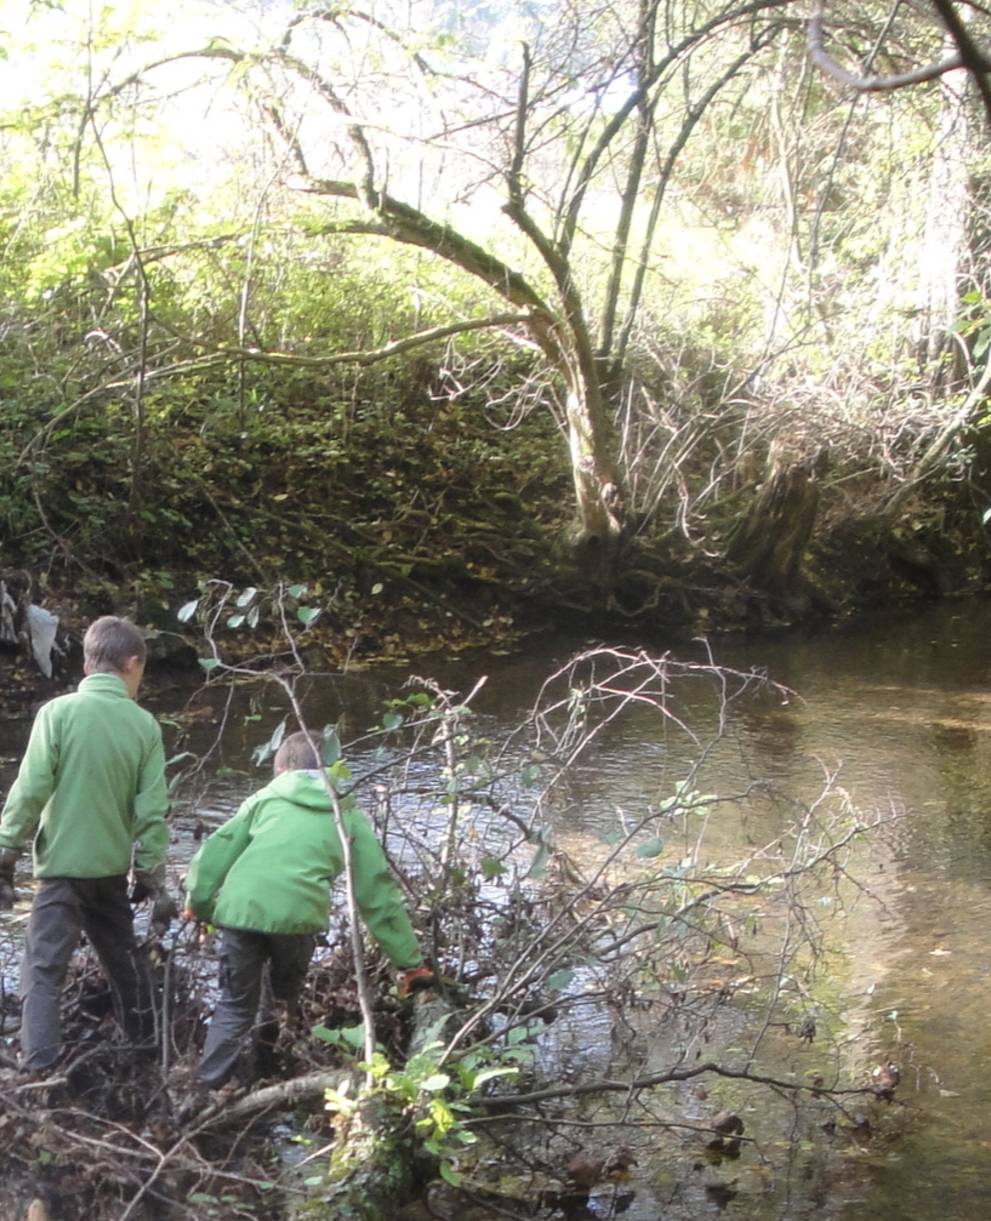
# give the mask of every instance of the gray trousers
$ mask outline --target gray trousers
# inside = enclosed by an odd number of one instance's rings
[[[218,1088],[232,1075],[249,1035],[259,1029],[274,1044],[277,1026],[270,1013],[259,1013],[265,968],[268,967],[272,994],[292,1011],[297,1003],[315,945],[315,936],[306,934],[267,934],[243,929],[223,928],[219,960],[220,995],[212,1016],[197,1074],[198,1081],[209,1088]]]
[[[138,1042],[152,1038],[154,1027],[149,976],[143,954],[134,940],[132,910],[127,900],[126,875],[97,878],[42,878],[33,902],[26,935],[20,982],[22,1003],[21,1066],[30,1071],[45,1071],[53,1066],[59,1055],[61,1040],[60,1004],[62,990],[71,957],[84,932],[94,950],[110,985],[115,1018],[129,1039]]]

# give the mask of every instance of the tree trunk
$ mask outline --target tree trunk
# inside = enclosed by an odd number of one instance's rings
[[[394,1115],[377,1114],[370,1104],[353,1120],[345,1138],[333,1151],[327,1184],[293,1208],[291,1221],[393,1221],[402,1207],[415,1197],[415,1182],[413,1169],[414,1144],[409,1122],[402,1128],[398,1127]]]
[[[568,393],[568,437],[571,456],[571,471],[575,484],[575,501],[577,509],[577,543],[589,548],[613,549],[621,536],[624,507],[607,440],[609,429],[604,409],[597,390],[590,394],[586,386]]]
[[[798,457],[788,449],[787,442],[777,441],[772,445],[768,460],[768,474],[748,515],[734,530],[727,547],[727,558],[739,566],[755,586],[777,598],[790,601],[803,594],[807,583],[802,571],[802,558],[813,531],[818,505],[818,486],[816,478],[822,471],[822,455]]]
[[[960,312],[960,288],[966,254],[970,195],[968,166],[969,130],[967,105],[969,73],[962,68],[942,75],[938,86],[940,103],[939,121],[931,167],[926,222],[919,255],[917,346],[920,362],[932,367],[948,349],[950,327]],[[937,383],[945,383],[964,372],[959,349],[950,367],[932,370]],[[947,53],[955,51],[955,44],[947,39]]]

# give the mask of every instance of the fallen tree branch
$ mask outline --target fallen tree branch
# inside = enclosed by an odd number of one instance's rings
[[[322,1096],[327,1089],[338,1087],[347,1070],[339,1068],[333,1071],[319,1071],[255,1090],[239,1098],[207,1117],[211,1124],[222,1123],[237,1119],[245,1119],[271,1110],[290,1106]]]

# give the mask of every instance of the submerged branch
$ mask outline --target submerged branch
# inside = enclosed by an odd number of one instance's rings
[[[625,1080],[601,1079],[587,1083],[553,1087],[516,1094],[499,1095],[480,1100],[479,1105],[488,1109],[506,1108],[558,1099],[601,1093],[615,1093],[630,1094],[664,1084],[687,1081],[706,1074],[752,1082],[795,1094],[803,1091],[816,1096],[877,1096],[874,1087],[854,1087],[842,1089],[830,1089],[821,1084],[804,1083],[778,1078],[744,1069],[738,1070],[727,1068],[715,1061],[706,1061],[687,1068],[674,1068]]]

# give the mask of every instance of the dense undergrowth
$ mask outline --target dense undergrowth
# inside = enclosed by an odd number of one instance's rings
[[[24,6],[24,33],[11,46],[32,70],[14,74],[0,152],[0,573],[25,568],[40,598],[78,616],[124,608],[150,626],[175,627],[175,611],[212,578],[240,586],[305,581],[325,608],[318,627],[334,660],[512,638],[518,631],[561,623],[646,640],[846,618],[868,607],[983,589],[987,578],[987,216],[985,155],[965,90],[905,92],[855,107],[808,70],[806,40],[769,6],[758,19],[726,9],[717,40],[679,9],[688,95],[656,64],[603,132],[598,108],[558,104],[587,75],[590,97],[612,96],[615,67],[674,37],[648,5],[638,33],[615,13],[600,28],[572,7],[527,12],[537,57],[520,77],[518,20],[431,4],[371,22],[303,4],[284,31],[216,9],[185,5],[206,49],[193,53],[186,22],[125,10]],[[390,112],[423,122],[324,147],[346,81],[356,113]],[[879,46],[890,27],[877,13]]]
[[[847,619],[869,608],[979,590],[987,582],[985,443],[979,414],[924,471],[919,462],[942,433],[946,410],[913,414],[896,381],[864,387],[864,402],[844,407],[858,373],[839,371],[837,386],[764,382],[761,396],[728,392],[747,381],[745,352],[732,360],[655,323],[616,399],[617,450],[625,483],[626,534],[607,568],[592,575],[578,567],[565,542],[575,513],[574,483],[556,389],[537,360],[505,335],[430,346],[362,368],[248,361],[215,351],[200,360],[205,322],[162,267],[153,272],[156,312],[143,333],[128,299],[106,294],[121,252],[91,248],[84,264],[40,298],[9,290],[0,374],[0,574],[20,567],[31,575],[34,599],[55,607],[70,625],[108,610],[125,610],[147,626],[176,629],[176,611],[212,579],[243,587],[305,582],[325,612],[311,633],[333,664],[475,645],[508,646],[524,631],[561,626],[647,640]],[[326,353],[328,342],[352,352],[408,326],[398,302],[376,298],[370,277],[354,269],[335,280],[332,300],[314,296],[321,277],[303,279],[284,300],[290,347]],[[791,549],[789,580],[766,579],[738,537],[749,529],[758,544],[780,534]],[[230,316],[209,324],[216,347],[236,343]],[[786,482],[798,470],[794,508],[773,481],[777,470]],[[147,344],[147,380],[135,383],[132,366]],[[806,513],[808,530],[787,538],[792,523]],[[309,339],[302,334],[318,317],[321,329]]]
[[[440,372],[419,362],[358,381],[348,402],[292,377],[267,379],[266,394],[238,411],[220,398],[220,387],[184,386],[149,403],[138,453],[129,407],[109,400],[50,421],[50,413],[7,405],[0,434],[5,481],[0,492],[0,557],[3,569],[24,568],[35,581],[35,598],[59,608],[70,623],[99,611],[124,608],[150,626],[176,629],[176,610],[214,577],[241,586],[305,581],[326,612],[311,634],[337,663],[371,657],[400,658],[412,651],[510,643],[523,631],[566,624],[656,638],[665,633],[760,629],[818,619],[843,619],[869,608],[981,589],[986,549],[977,491],[965,481],[924,486],[893,524],[871,510],[883,483],[867,477],[853,487],[841,471],[819,491],[816,524],[803,557],[805,595],[782,597],[761,588],[726,555],[727,541],[757,494],[757,479],[708,506],[704,533],[692,538],[675,523],[681,506],[674,493],[637,524],[608,586],[592,586],[571,568],[560,546],[571,512],[571,487],[562,440],[550,413],[531,412],[508,429],[479,400],[439,393]],[[684,500],[707,476],[705,449],[683,471],[677,492]]]
[[[305,580],[331,611],[325,621],[348,651],[395,652],[396,633],[428,643],[439,632],[451,643],[511,630],[511,621],[531,600],[539,611],[555,581],[554,541],[567,519],[569,487],[551,420],[533,414],[511,432],[495,428],[481,407],[421,390],[418,403],[408,401],[409,386],[396,385],[392,401],[280,401],[274,396],[240,414],[209,401],[148,413],[138,479],[132,479],[134,455],[128,411],[116,403],[76,414],[38,440],[39,423],[8,413],[0,438],[9,479],[2,495],[3,566],[28,569],[50,598],[67,598],[84,609],[113,603],[158,626],[175,626],[174,613],[204,578],[267,586],[279,580]],[[389,392],[389,384],[378,379],[366,392]],[[291,382],[280,388],[288,398],[296,389]]]

